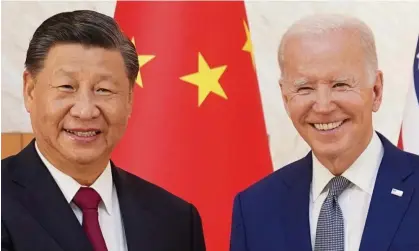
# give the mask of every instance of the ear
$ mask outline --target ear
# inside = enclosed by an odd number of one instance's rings
[[[34,96],[35,82],[36,82],[35,78],[29,71],[25,70],[23,73],[23,84],[24,82],[23,88],[24,104],[27,111],[29,113],[31,112],[32,104],[33,104]]]
[[[289,117],[289,115],[290,115],[288,107],[288,96],[285,94],[283,82],[281,79],[277,82],[279,82],[279,87],[280,85],[282,99],[284,107]]]
[[[382,72],[378,70],[376,74],[375,82],[373,86],[373,104],[372,108],[373,112],[377,112],[381,106],[383,93],[383,74]]]

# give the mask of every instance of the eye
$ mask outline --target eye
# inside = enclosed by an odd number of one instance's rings
[[[67,85],[69,84],[65,85],[62,85],[58,86],[59,89],[63,91],[73,91],[74,89],[75,88],[71,85]]]
[[[108,89],[102,88],[100,88],[96,90],[97,93],[102,94],[109,94],[112,92]]]
[[[349,87],[349,85],[347,83],[343,82],[338,82],[334,84],[333,87]]]
[[[315,90],[311,87],[299,87],[297,90],[297,92],[305,92],[313,90]]]

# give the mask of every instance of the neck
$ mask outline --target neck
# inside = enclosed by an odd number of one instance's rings
[[[67,173],[64,169],[56,168],[70,176],[75,180],[81,185],[86,186],[91,186],[103,172],[105,170],[107,163],[102,164],[104,165],[96,166],[98,167],[93,169],[92,165],[87,166],[79,165],[73,168],[81,171],[77,171],[73,172],[70,169]],[[92,171],[86,172],[82,171],[86,169],[92,169]]]
[[[373,133],[372,129],[366,136],[361,138],[363,139],[356,144],[356,145],[360,147],[353,147],[349,149],[344,152],[337,155],[332,156],[328,155],[317,154],[313,151],[320,163],[330,171],[333,175],[338,176],[345,172],[356,160],[368,146],[368,145],[372,139]]]
[[[89,186],[93,184],[102,173],[105,169],[108,163],[109,159],[103,159],[90,163],[81,163],[69,160],[60,154],[61,153],[56,154],[53,149],[49,149],[48,147],[44,147],[43,144],[37,144],[39,150],[46,159],[57,169],[71,177],[75,180],[81,185],[85,186]]]

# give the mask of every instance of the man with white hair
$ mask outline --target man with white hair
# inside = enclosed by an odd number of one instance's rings
[[[231,251],[278,251],[285,250],[346,251],[419,250],[419,157],[400,150],[381,134],[373,129],[372,113],[378,111],[381,104],[383,91],[383,74],[378,68],[374,37],[367,25],[355,18],[338,15],[317,15],[304,18],[293,24],[284,35],[280,43],[278,57],[281,74],[280,84],[284,106],[297,131],[311,148],[310,152],[303,158],[280,169],[237,195],[234,202],[231,236]]]

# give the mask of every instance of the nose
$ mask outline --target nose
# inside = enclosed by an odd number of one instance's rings
[[[329,88],[327,87],[320,87],[316,92],[316,99],[312,107],[315,112],[320,113],[329,113],[333,111],[336,107],[336,104],[335,104],[331,94],[332,94]]]
[[[81,90],[76,94],[77,96],[72,107],[70,111],[70,115],[74,117],[76,117],[83,120],[88,120],[96,118],[100,115],[100,111],[96,104],[94,94],[93,95],[90,91],[86,91],[82,92]]]

